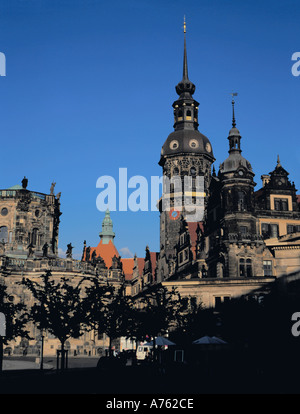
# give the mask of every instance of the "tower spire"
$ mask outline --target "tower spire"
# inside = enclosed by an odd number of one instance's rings
[[[176,91],[180,98],[190,98],[191,100],[191,94],[192,96],[195,91],[195,85],[189,80],[188,75],[187,53],[186,42],[186,24],[185,15],[184,18],[184,23],[183,27],[184,37],[184,46],[183,67],[183,76],[181,82],[180,81],[176,87]]]
[[[235,112],[234,110],[236,108],[234,107],[235,103],[234,97],[238,95],[237,93],[231,93],[232,97],[232,127],[235,128],[236,128]]]
[[[280,158],[278,154],[277,157],[277,167],[281,167]]]
[[[232,127],[229,133],[228,140],[229,138],[229,148],[230,146],[229,152],[241,152],[241,148],[240,144],[241,136],[237,128],[236,129],[235,109],[235,102],[234,97],[238,95],[235,91],[235,93],[231,92],[232,100]]]
[[[184,23],[183,27],[184,35],[184,53],[183,70],[183,80],[188,80],[188,69],[187,60],[186,43],[186,20],[184,15]]]

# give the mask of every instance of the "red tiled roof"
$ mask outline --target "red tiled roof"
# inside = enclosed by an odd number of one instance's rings
[[[121,261],[123,265],[123,269],[125,276],[125,280],[131,280],[133,277],[133,270],[135,265],[134,258],[123,258],[125,259],[121,259]],[[137,258],[137,261],[138,271],[141,276],[143,273],[143,272],[145,261],[143,258]]]
[[[151,263],[152,269],[152,275],[155,276],[155,272],[157,263],[157,253],[155,252],[150,252]]]
[[[121,260],[123,266],[123,270],[125,275],[125,280],[131,280],[133,275],[134,261],[134,259],[132,258],[125,258]]]
[[[91,247],[90,256],[91,257],[94,250],[96,250],[97,257],[100,255],[103,259],[107,267],[110,268],[112,264],[112,258],[115,256],[119,257],[119,254],[117,250],[112,241],[109,241],[109,243],[105,244],[102,243],[101,239],[97,247]],[[84,259],[82,260],[85,260],[85,255],[84,253]]]
[[[144,274],[143,273],[145,263],[145,259],[143,258],[137,258],[138,270],[140,275]]]

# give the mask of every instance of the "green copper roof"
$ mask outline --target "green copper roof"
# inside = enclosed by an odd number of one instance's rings
[[[22,189],[22,186],[18,185],[15,185],[7,189],[10,190],[17,190]]]
[[[113,231],[113,223],[111,219],[109,210],[107,208],[102,224],[102,232],[99,234],[103,244],[108,244],[110,240],[112,243],[115,236],[115,234]]]

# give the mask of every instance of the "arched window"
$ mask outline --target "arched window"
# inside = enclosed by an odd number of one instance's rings
[[[191,116],[192,115],[191,110],[188,109],[186,112],[186,120],[191,120],[192,119]]]
[[[178,121],[182,121],[183,117],[183,114],[181,110],[179,110],[178,113]]]
[[[38,244],[38,230],[39,229],[35,228],[32,230],[32,234],[31,241],[32,245],[35,246]]]
[[[8,228],[6,226],[2,226],[1,228],[0,226],[0,242],[4,242],[7,243],[8,239]]]

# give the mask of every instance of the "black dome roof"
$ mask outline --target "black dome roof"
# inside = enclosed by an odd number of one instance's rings
[[[197,130],[181,129],[183,130],[177,130],[173,132],[169,135],[162,148],[161,155],[162,157],[166,156],[175,155],[182,153],[189,154],[204,154],[214,158],[211,144],[208,138]]]

